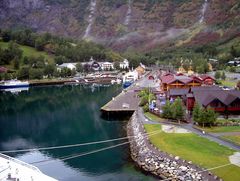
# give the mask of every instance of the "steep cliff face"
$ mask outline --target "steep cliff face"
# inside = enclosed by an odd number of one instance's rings
[[[80,39],[89,39],[112,47],[119,50],[133,49],[146,50],[160,46],[166,47],[171,46],[193,45],[197,43],[201,44],[237,36],[240,31],[240,4],[239,0],[170,0],[116,0],[55,0],[0,0],[0,28],[14,28],[29,27],[39,32],[49,32],[60,35],[68,36]]]

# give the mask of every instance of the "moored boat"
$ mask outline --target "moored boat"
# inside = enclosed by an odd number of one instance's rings
[[[126,88],[132,85],[133,81],[128,80],[124,82],[123,83],[123,88]]]
[[[29,87],[29,82],[27,81],[11,80],[7,81],[4,81],[4,82],[0,84],[0,89],[7,89],[16,88],[25,87]]]

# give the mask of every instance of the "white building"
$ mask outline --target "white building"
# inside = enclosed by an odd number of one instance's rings
[[[122,63],[121,61],[119,65],[120,69],[128,69],[129,67],[129,61],[126,59],[124,59]]]
[[[76,69],[76,64],[78,63],[64,63],[60,65],[59,65],[57,69],[60,70],[63,68],[67,68],[72,70],[75,69]]]
[[[114,68],[114,64],[110,62],[101,62],[100,65],[102,70],[113,70]]]
[[[134,71],[127,72],[123,77],[123,82],[132,81],[136,81],[138,78],[138,73],[135,69]]]

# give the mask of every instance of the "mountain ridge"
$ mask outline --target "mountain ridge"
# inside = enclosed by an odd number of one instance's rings
[[[134,50],[146,51],[159,47],[165,48],[172,47],[201,45],[214,42],[222,41],[239,35],[240,29],[240,2],[237,0],[231,0],[227,1],[221,0],[172,0],[166,1],[160,0],[156,1],[152,0],[120,0],[116,1],[110,0],[87,0],[89,1],[73,0],[69,1],[63,0],[22,0],[18,1],[10,0],[1,0],[0,11],[0,28],[30,28],[38,32],[49,32],[54,34],[93,41],[121,51]]]

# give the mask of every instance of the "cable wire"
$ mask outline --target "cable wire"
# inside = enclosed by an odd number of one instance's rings
[[[131,140],[133,141],[128,141],[118,144],[102,148],[88,152],[77,154],[70,155],[68,156],[60,157],[59,160],[64,161],[80,157],[88,155],[99,152],[111,149],[117,147],[128,144],[136,140]],[[145,139],[148,136],[152,136],[160,133],[161,132],[163,131],[161,130],[158,130],[148,133],[143,134]],[[48,160],[43,160],[30,163],[31,164],[36,164],[48,162],[53,161],[57,161],[54,159],[46,159]]]
[[[57,149],[69,148],[76,147],[91,145],[98,144],[107,143],[109,142],[123,140],[128,139],[133,137],[137,137],[135,136],[128,136],[119,138],[105,140],[90,142],[74,144],[65,145],[57,146],[47,147],[43,147],[27,149],[10,150],[4,151],[0,151],[0,153],[17,153],[21,152],[36,151],[50,150]],[[150,132],[149,135],[150,134],[157,131],[152,131],[154,132]],[[148,133],[145,133],[142,135],[148,134]]]

